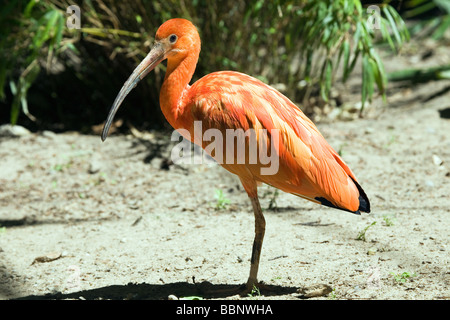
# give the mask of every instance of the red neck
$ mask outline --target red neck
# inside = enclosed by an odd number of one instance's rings
[[[168,59],[167,68],[163,85],[162,86],[160,94],[160,104],[162,112],[170,124],[176,129],[183,127],[182,118],[186,102],[187,93],[190,87],[189,83],[193,76],[198,59],[199,52],[194,51],[189,53],[181,59]]]

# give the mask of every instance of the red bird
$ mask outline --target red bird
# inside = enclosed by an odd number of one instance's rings
[[[128,93],[152,70],[166,58],[167,68],[160,94],[160,103],[161,109],[168,122],[183,135],[204,148],[208,146],[209,141],[199,141],[195,139],[195,123],[201,123],[202,135],[211,128],[223,134],[225,148],[210,153],[224,168],[238,176],[251,201],[255,217],[255,235],[252,252],[250,273],[246,286],[247,291],[258,285],[257,276],[260,256],[265,229],[265,221],[257,195],[257,184],[265,183],[284,191],[323,205],[355,213],[370,212],[370,204],[368,198],[350,169],[327,142],[310,119],[291,101],[272,87],[250,76],[232,71],[214,72],[202,78],[190,86],[189,83],[194,73],[199,56],[201,43],[197,29],[190,21],[183,19],[170,19],[160,26],[155,37],[155,43],[150,52],[133,72],[120,91],[110,111],[102,133],[102,141],[106,139],[113,117]],[[251,156],[263,149],[271,150],[270,154],[277,157],[277,171],[271,174],[263,174],[262,168],[267,168],[267,163],[260,160],[250,161]],[[234,137],[227,136],[228,130],[254,130],[255,135],[247,134],[238,147],[234,143]],[[236,152],[240,147],[248,152],[243,159],[237,159]]]

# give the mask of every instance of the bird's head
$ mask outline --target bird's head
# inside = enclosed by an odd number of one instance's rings
[[[186,57],[190,53],[199,51],[200,47],[200,38],[196,28],[189,20],[177,18],[167,21],[159,27],[156,33],[155,40],[155,45],[160,43],[164,51],[168,60],[173,60],[174,61],[181,60]]]
[[[129,93],[138,83],[142,79],[160,63],[164,60],[168,58],[168,66],[176,66],[190,54],[196,54],[197,56],[200,51],[200,38],[196,27],[189,21],[185,19],[176,18],[167,21],[160,26],[156,33],[155,42],[149,53],[144,59],[136,68],[124,84],[116,98],[111,108],[104,126],[101,137],[103,141],[107,138],[108,132],[114,117],[121,104]]]

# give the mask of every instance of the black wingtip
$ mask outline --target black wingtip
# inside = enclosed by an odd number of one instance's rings
[[[352,211],[342,208],[336,206],[328,200],[326,198],[320,197],[316,197],[315,200],[319,201],[322,205],[337,209],[349,212],[360,215],[360,212],[358,211]]]
[[[316,197],[315,200],[319,201],[322,205],[354,213],[354,214],[361,215],[361,211],[362,212],[370,213],[370,203],[368,198],[364,191],[361,187],[357,182],[353,180],[360,194],[359,197],[359,207],[357,211],[352,211],[342,208],[336,206],[328,200],[322,197]]]
[[[370,206],[370,202],[367,196],[362,188],[356,181],[352,179],[355,184],[357,187],[360,194],[359,199],[359,206],[358,210],[368,213],[370,213],[371,209]]]
[[[361,194],[359,197],[359,206],[358,210],[360,210],[367,213],[370,213],[370,203],[366,195],[364,193],[364,198]]]

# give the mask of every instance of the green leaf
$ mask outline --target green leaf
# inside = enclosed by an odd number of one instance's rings
[[[16,84],[12,81],[10,81],[10,89],[12,93],[14,96],[11,106],[10,118],[10,122],[13,126],[14,125],[16,124],[19,116],[20,110],[20,93],[19,95],[20,88],[17,88]]]
[[[433,0],[434,3],[448,14],[450,14],[450,2],[447,0]]]
[[[368,91],[368,97],[369,101],[371,101],[374,91],[374,89],[376,83],[378,88],[382,87],[381,77],[379,75],[379,71],[376,62],[370,57],[368,58],[369,64],[369,68],[368,72],[370,73],[369,79],[370,79]]]
[[[371,61],[373,71],[378,89],[383,96],[384,96],[385,92],[385,87],[387,83],[387,80],[384,68],[380,58],[379,58],[378,54],[374,51],[373,53],[372,51],[372,63]]]
[[[3,100],[5,97],[4,87],[5,87],[7,72],[7,61],[4,59],[0,59],[0,100]]]
[[[348,70],[348,73],[346,78],[344,78],[344,82],[346,81],[348,76],[353,70],[355,66],[360,54],[361,54],[361,50],[358,48],[357,48],[354,54],[354,56]]]
[[[401,37],[402,42],[398,44],[400,45],[408,40],[409,42],[409,34],[408,29],[405,23],[399,14],[392,6],[388,5],[387,7],[396,24],[398,30]]]
[[[24,18],[29,18],[31,16],[31,12],[34,6],[34,5],[38,3],[38,1],[34,0],[30,0],[25,8],[24,13]]]
[[[373,94],[374,77],[371,66],[370,58],[368,55],[364,55],[363,58],[362,72],[363,76],[362,87],[362,105],[361,112],[363,109],[366,101],[368,100],[370,101]]]
[[[446,16],[444,16],[442,21],[439,25],[438,27],[433,33],[431,37],[435,40],[437,40],[441,39],[444,35],[446,31],[450,26],[450,14]]]
[[[322,68],[321,83],[321,95],[324,101],[328,101],[329,91],[330,93],[332,82],[332,70],[333,72],[332,61],[328,58],[324,63],[323,70]]]
[[[59,16],[56,27],[55,44],[59,47],[61,43],[62,38],[64,29],[65,27],[65,20],[63,16],[61,15],[59,15]]]
[[[404,16],[407,18],[411,18],[427,12],[435,8],[436,6],[437,5],[433,2],[435,1],[431,1],[427,2],[423,5],[418,5],[418,4],[412,9],[405,12]]]
[[[440,79],[450,79],[450,70],[442,70],[444,71],[439,71],[437,74],[437,78]]]
[[[388,29],[387,26],[387,21],[384,19],[380,19],[380,30],[382,34],[383,39],[386,40],[393,51],[396,51],[396,47],[392,39]]]
[[[345,41],[342,47],[343,55],[344,55],[343,68],[343,81],[345,82],[348,78],[349,72],[350,72],[349,68],[350,50],[350,46],[348,41]]]
[[[361,33],[361,25],[363,25],[359,22],[357,22],[356,26],[356,30],[353,39],[353,41],[355,45],[355,47],[359,48],[359,45]]]
[[[382,10],[386,16],[387,20],[388,20],[391,27],[393,33],[398,45],[400,45],[402,42],[401,37],[397,28],[397,26],[389,10],[390,6],[383,6]]]
[[[333,67],[332,60],[328,59],[330,60],[327,60],[326,70],[325,77],[325,85],[327,98],[328,98],[332,85],[332,81]]]

